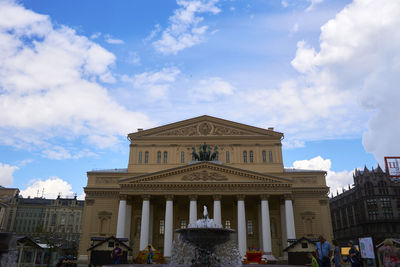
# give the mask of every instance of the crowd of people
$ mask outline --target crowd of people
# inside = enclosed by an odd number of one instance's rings
[[[323,236],[319,236],[319,240],[316,244],[316,248],[315,253],[309,253],[308,255],[310,262],[309,266],[316,267],[331,267],[332,262],[335,267],[342,267],[346,262],[352,266],[350,267],[363,267],[363,261],[359,250],[352,241],[348,241],[349,253],[346,261],[342,258],[341,248],[337,240],[332,241],[334,247],[333,249],[331,245]],[[383,246],[378,249],[378,261],[380,266],[387,267],[400,267],[400,249],[395,247],[391,239],[385,239]]]

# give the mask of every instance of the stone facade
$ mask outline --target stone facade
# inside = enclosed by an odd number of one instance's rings
[[[263,129],[208,116],[202,116],[147,130],[138,129],[137,132],[129,134],[130,148],[128,168],[88,172],[88,182],[84,189],[86,194],[83,227],[79,250],[81,260],[88,260],[87,251],[92,237],[115,235],[128,238],[135,254],[150,243],[162,252],[166,257],[170,257],[172,240],[177,237],[173,230],[179,228],[186,227],[201,216],[204,205],[208,207],[210,217],[227,228],[235,229],[240,251],[243,255],[248,247],[259,247],[278,258],[284,257],[283,250],[288,244],[287,240],[302,236],[313,238],[323,233],[329,240],[333,237],[329,210],[325,172],[287,169],[283,166],[281,141],[284,134],[275,131],[271,128]],[[215,161],[193,161],[192,156],[193,147],[197,148],[205,143],[213,149],[216,145],[219,153]]]
[[[369,170],[365,167],[364,170],[355,170],[354,178],[354,186],[348,190],[330,199],[330,204],[334,235],[342,244],[347,244],[348,240],[352,240],[357,241],[359,237],[371,236],[376,244],[382,241],[386,238],[400,238],[400,182],[392,180],[378,165],[378,168]]]
[[[3,223],[5,232],[15,232],[17,235],[28,236],[39,243],[45,243],[50,245],[61,244],[61,248],[67,250],[76,250],[78,246],[81,230],[84,201],[73,198],[65,198],[49,199],[37,197],[33,198],[23,198],[17,194],[8,200],[8,207],[5,218]]]

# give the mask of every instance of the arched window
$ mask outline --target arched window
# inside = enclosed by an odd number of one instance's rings
[[[140,150],[138,157],[138,163],[142,163],[142,153]]]
[[[158,151],[157,154],[157,163],[161,163],[161,151]]]
[[[243,151],[243,162],[246,163],[247,163],[247,151]]]
[[[167,159],[168,155],[166,151],[165,150],[164,155],[163,163],[167,163]]]
[[[185,154],[183,150],[181,153],[181,163],[185,163]]]
[[[264,151],[266,150],[262,151],[262,159],[263,163],[266,163],[267,159],[266,161],[266,151]]]
[[[250,151],[249,154],[250,159],[250,163],[253,163],[254,162],[254,158],[253,151]]]
[[[226,151],[226,163],[230,163],[230,152],[228,151]]]
[[[269,152],[269,162],[272,163],[273,161],[273,155],[271,149]]]
[[[145,162],[147,165],[149,158],[149,153],[147,150],[145,153]]]

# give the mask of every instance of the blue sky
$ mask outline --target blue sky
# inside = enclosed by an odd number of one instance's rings
[[[400,4],[396,1],[305,0],[223,1],[214,0],[172,1],[0,1],[0,185],[20,188],[24,196],[33,195],[45,187],[45,196],[82,194],[86,181],[86,172],[94,169],[126,167],[128,158],[127,134],[139,128],[149,128],[205,114],[260,127],[273,127],[284,134],[284,163],[286,167],[321,169],[328,171],[327,181],[333,192],[352,183],[352,171],[365,165],[370,168],[383,163],[383,156],[399,156],[400,144],[391,142],[400,136],[399,117],[399,50]]]

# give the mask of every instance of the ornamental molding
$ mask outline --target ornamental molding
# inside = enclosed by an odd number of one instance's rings
[[[224,181],[228,180],[228,178],[220,173],[218,172],[209,172],[206,170],[202,170],[202,171],[190,173],[186,175],[185,175],[180,179],[183,181]]]
[[[207,192],[205,193],[215,194],[215,192],[222,193],[240,193],[244,194],[248,192],[257,193],[263,192],[263,193],[267,192],[273,194],[290,194],[291,190],[291,185],[266,183],[215,183],[211,184],[199,183],[195,183],[133,183],[121,184],[121,191],[125,194],[137,194],[150,193],[148,194],[157,193],[165,193],[172,194],[177,192],[190,194],[197,193],[195,194]]]
[[[295,177],[293,180],[296,182],[294,183],[309,184],[313,184],[317,182],[317,178],[315,177]]]
[[[292,183],[291,179],[271,176],[247,170],[240,169],[228,166],[224,166],[208,162],[201,162],[193,164],[182,166],[153,173],[127,178],[122,178],[119,180],[120,184],[131,183],[156,182],[160,179],[182,174],[189,175],[187,179],[190,177],[190,172],[203,171],[203,170],[219,173],[218,177],[215,174],[214,178],[222,179],[222,176],[228,176],[234,175],[254,180],[248,182],[253,182],[274,183],[291,187]]]
[[[104,189],[97,189],[91,188],[91,191],[85,190],[86,196],[86,198],[116,198],[120,199],[119,189],[115,191],[104,191]]]

